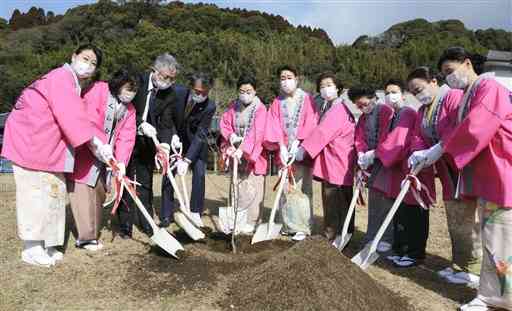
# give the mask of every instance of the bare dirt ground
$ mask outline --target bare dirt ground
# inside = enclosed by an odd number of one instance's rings
[[[232,281],[231,274],[242,280],[244,273],[289,248],[293,244],[286,241],[274,241],[256,249],[247,248],[246,252],[235,257],[229,253],[225,241],[212,239],[205,243],[191,243],[178,234],[179,239],[185,242],[186,253],[182,259],[176,260],[162,254],[154,247],[146,236],[134,230],[134,240],[123,240],[115,235],[117,220],[109,217],[109,211],[105,211],[104,225],[101,238],[105,246],[103,250],[96,253],[75,249],[74,244],[72,217],[68,210],[69,228],[64,260],[54,267],[46,269],[29,266],[20,261],[21,244],[16,234],[15,190],[12,174],[0,175],[0,260],[1,265],[0,282],[0,310],[230,310],[246,310],[244,306],[229,303],[228,294]],[[407,300],[417,310],[455,310],[458,305],[471,299],[475,294],[475,290],[462,286],[446,284],[437,277],[434,272],[449,265],[451,247],[446,226],[444,208],[434,208],[430,214],[430,234],[428,244],[428,256],[423,266],[407,269],[397,269],[381,259],[366,272],[377,283]],[[226,205],[228,176],[209,174],[207,178],[206,215],[203,220],[210,226],[219,206]],[[344,253],[347,257],[354,255],[360,248],[359,242],[366,227],[366,208],[357,209],[356,218],[357,231]],[[314,183],[315,233],[320,231],[322,215],[319,183]],[[265,215],[268,215],[274,194],[269,190],[277,178],[269,177],[266,184]],[[155,175],[155,194],[159,196],[160,177]],[[314,306],[305,304],[301,310],[319,310]],[[398,306],[390,305],[388,310],[399,310]],[[367,292],[359,295],[371,296],[375,293]],[[155,203],[158,208],[160,202],[158,196]],[[335,273],[349,273],[352,269]],[[177,227],[171,226],[170,231],[175,231]],[[239,296],[234,301],[243,301]],[[268,310],[277,310],[270,305]],[[236,290],[239,295],[245,291]]]

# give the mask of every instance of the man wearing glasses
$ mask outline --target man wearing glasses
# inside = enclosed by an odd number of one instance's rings
[[[169,156],[170,146],[178,148],[181,144],[174,123],[174,104],[176,97],[176,91],[174,85],[179,66],[176,60],[172,55],[165,53],[156,58],[149,72],[143,73],[140,77],[140,88],[133,101],[136,111],[137,136],[133,153],[127,169],[127,176],[134,179],[141,185],[136,187],[140,199],[150,215],[153,215],[153,172],[155,168],[155,159],[156,148],[151,137],[156,136],[160,142],[160,146]],[[151,227],[130,199],[126,196],[118,211],[120,219],[120,236],[125,239],[132,237],[132,222],[137,219],[141,230],[150,237],[153,233]],[[130,208],[123,202],[130,201]]]

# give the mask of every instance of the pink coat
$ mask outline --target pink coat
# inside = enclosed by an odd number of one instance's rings
[[[440,140],[445,141],[455,128],[457,124],[457,116],[458,108],[464,93],[460,90],[452,89],[447,92],[440,105],[438,116],[438,120],[436,129]],[[437,175],[441,181],[443,189],[443,198],[445,201],[453,199],[455,194],[456,180],[456,176],[451,176],[450,172],[456,175],[458,170],[451,168],[450,162],[446,155],[434,164]],[[423,150],[431,147],[435,144],[424,131],[422,127],[422,122],[427,106],[423,106],[419,108],[417,121],[414,127],[414,141],[411,151]],[[433,174],[429,179],[425,180],[429,188],[434,188],[435,181]]]
[[[462,194],[480,197],[501,206],[512,208],[512,93],[493,79],[484,79],[475,89],[469,104],[469,112],[445,142],[444,151],[453,158],[454,163],[459,170],[464,169],[463,180],[468,181],[464,185]]]
[[[281,110],[281,101],[278,96],[273,102],[268,111],[264,140],[264,146],[269,150],[279,150],[279,144],[288,144],[288,135],[283,125],[283,118]],[[313,99],[307,92],[299,120],[297,132],[297,139],[301,141],[308,137],[312,131],[318,124],[319,115]],[[279,157],[277,157],[279,163]]]
[[[87,111],[90,121],[95,125],[95,136],[99,138],[103,143],[108,143],[108,138],[104,131],[105,115],[110,93],[108,83],[101,81],[94,84],[87,92],[84,96],[84,100],[87,105]],[[114,131],[114,135],[113,146],[115,159],[123,163],[127,166],[135,143],[136,128],[135,121],[135,108],[131,103],[127,105],[127,110],[123,118],[117,122]],[[82,145],[76,149],[76,156],[75,169],[73,173],[66,177],[79,183],[88,183],[89,172],[96,161],[96,158],[86,145]]]
[[[22,167],[34,170],[53,172],[72,172],[74,167],[74,149],[92,139],[94,129],[87,116],[85,103],[80,96],[80,90],[76,76],[68,64],[51,71],[23,90],[7,120],[5,127],[2,156]]]
[[[353,116],[344,103],[334,104],[325,114],[324,117],[320,122],[302,142],[302,146],[313,160],[313,175],[331,184],[349,186],[353,184],[354,170],[356,157],[354,143],[355,122]]]
[[[414,139],[414,126],[417,121],[417,112],[408,107],[403,107],[400,111],[400,117],[397,123],[392,130],[388,132],[385,139],[380,143],[376,149],[376,156],[382,163],[383,167],[381,167],[374,178],[372,186],[375,189],[382,192],[385,196],[392,199],[396,198],[401,190],[401,183],[410,171],[407,164],[408,157],[411,153],[411,146]],[[423,169],[417,178],[423,183],[427,180],[434,179],[434,174],[432,169]],[[418,205],[418,203],[410,191],[405,195],[404,202],[411,205]],[[430,194],[435,197],[435,189],[433,184],[427,183]]]
[[[249,162],[248,171],[258,175],[266,175],[268,159],[266,151],[263,148],[263,143],[267,114],[266,107],[261,103],[255,110],[253,123],[251,127],[244,138],[241,148],[242,149],[244,158]],[[236,102],[233,102],[228,109],[222,116],[220,123],[220,130],[222,139],[221,146],[221,151],[225,152],[230,145],[229,138],[235,131],[235,112]]]

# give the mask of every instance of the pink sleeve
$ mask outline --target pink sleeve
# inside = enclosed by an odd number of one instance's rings
[[[256,112],[253,126],[254,130],[253,132],[254,134],[253,141],[254,145],[251,152],[250,157],[250,161],[256,162],[259,157],[263,151],[263,143],[267,118],[267,113],[266,109],[263,104]]]
[[[400,120],[394,129],[388,133],[386,137],[378,146],[376,150],[376,155],[382,162],[385,167],[390,167],[402,161],[408,156],[410,143],[413,136],[414,126],[417,118],[415,110],[408,108],[403,109],[407,109],[401,113]]]
[[[267,114],[267,118],[264,137],[264,147],[269,150],[275,150],[279,149],[279,144],[284,142],[284,138],[283,131],[281,123],[280,114],[280,109],[279,107],[280,103],[278,99],[275,99],[270,108]]]
[[[480,152],[488,146],[490,142],[496,134],[502,123],[511,112],[511,105],[508,91],[499,85],[493,80],[483,80],[479,86],[474,96],[471,100],[470,111],[453,133],[444,145],[444,151],[452,156],[457,168],[461,169],[474,159]]]
[[[228,142],[230,137],[234,132],[234,116],[235,112],[234,108],[234,104],[232,104],[228,109],[226,112],[224,112],[221,118],[220,123],[220,132],[222,136],[223,139]]]
[[[453,89],[448,92],[443,102],[442,113],[440,117],[439,123],[437,128],[441,141],[448,141],[450,136],[456,128],[457,124],[458,109],[460,104],[463,97],[463,93],[462,90],[455,90]]]
[[[429,144],[427,144],[422,135],[422,131],[421,127],[425,106],[422,106],[419,111],[416,115],[415,121],[413,126],[413,130],[411,140],[410,151],[412,152],[426,149],[430,147]]]
[[[311,158],[315,158],[332,140],[341,136],[349,135],[353,132],[348,129],[353,128],[351,118],[344,109],[339,109],[333,113],[329,113],[302,143],[302,146],[310,156]],[[349,130],[344,133],[344,129]]]
[[[305,98],[305,104],[304,102],[305,111],[302,117],[302,126],[298,128],[301,129],[301,133],[298,133],[298,139],[305,139],[318,124],[319,120],[319,116],[313,99],[310,94],[307,94]]]
[[[389,105],[385,104],[383,104],[379,112],[379,134],[377,146],[381,144],[386,138],[389,132],[389,131],[394,114],[394,110]]]
[[[132,104],[129,104],[127,114],[117,130],[114,150],[115,158],[116,160],[128,165],[129,160],[134,147],[135,141],[136,131],[135,110]]]
[[[365,126],[366,122],[366,115],[362,114],[364,115],[361,115],[357,123],[355,131],[355,146],[357,153],[364,152],[368,151],[368,146],[366,140]]]
[[[92,124],[89,119],[85,103],[77,93],[72,76],[66,76],[67,72],[63,70],[54,77],[51,77],[49,83],[50,90],[49,95],[49,106],[55,119],[67,141],[75,148],[92,139],[94,130]]]

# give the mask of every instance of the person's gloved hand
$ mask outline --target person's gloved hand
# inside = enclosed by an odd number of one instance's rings
[[[305,156],[305,149],[301,146],[300,145],[297,149],[296,153],[295,154],[295,160],[301,162],[299,161],[303,161]]]
[[[243,155],[243,151],[239,148],[233,153],[233,157],[236,157],[238,160],[239,161],[241,160]]]
[[[239,143],[243,141],[241,140],[244,139],[235,133],[234,133],[230,135],[229,140],[231,145],[235,146]]]
[[[138,128],[138,132],[142,135],[146,136],[151,138],[152,137],[156,136],[157,132],[155,128],[150,124],[148,122],[144,122],[140,124]]]
[[[109,159],[113,159],[113,154],[112,147],[108,144],[104,144],[99,138],[95,137],[93,137],[89,143],[89,147],[97,159],[104,163],[108,163]]]
[[[291,157],[295,157],[297,153],[299,146],[300,142],[298,140],[294,140],[289,149],[289,156]]]
[[[282,144],[281,143],[279,153],[280,159],[282,164],[286,164],[288,162],[289,156],[288,149],[286,145]]]
[[[425,154],[426,160],[426,166],[428,166],[432,165],[440,159],[443,153],[443,149],[441,145],[441,143],[438,143],[436,144],[430,148],[429,148]]]
[[[157,146],[159,146],[159,149],[163,151],[164,153],[165,151],[166,156],[169,157],[170,151],[171,148],[170,148],[169,144],[165,143],[161,143]]]
[[[171,139],[171,146],[172,148],[177,150],[182,148],[182,144],[178,135],[173,135]]]
[[[122,179],[126,174],[126,167],[124,163],[118,161],[117,166],[119,170],[116,177],[119,179]]]
[[[186,175],[189,165],[190,164],[186,161],[182,159],[181,159],[176,163],[177,173],[179,176],[183,176]]]
[[[375,159],[375,151],[373,150],[371,150],[364,153],[360,153],[358,157],[358,165],[364,170],[368,169],[373,163]]]
[[[427,157],[426,155],[428,151],[428,149],[413,152],[408,159],[408,167],[413,171],[419,171],[425,167],[427,163]]]

